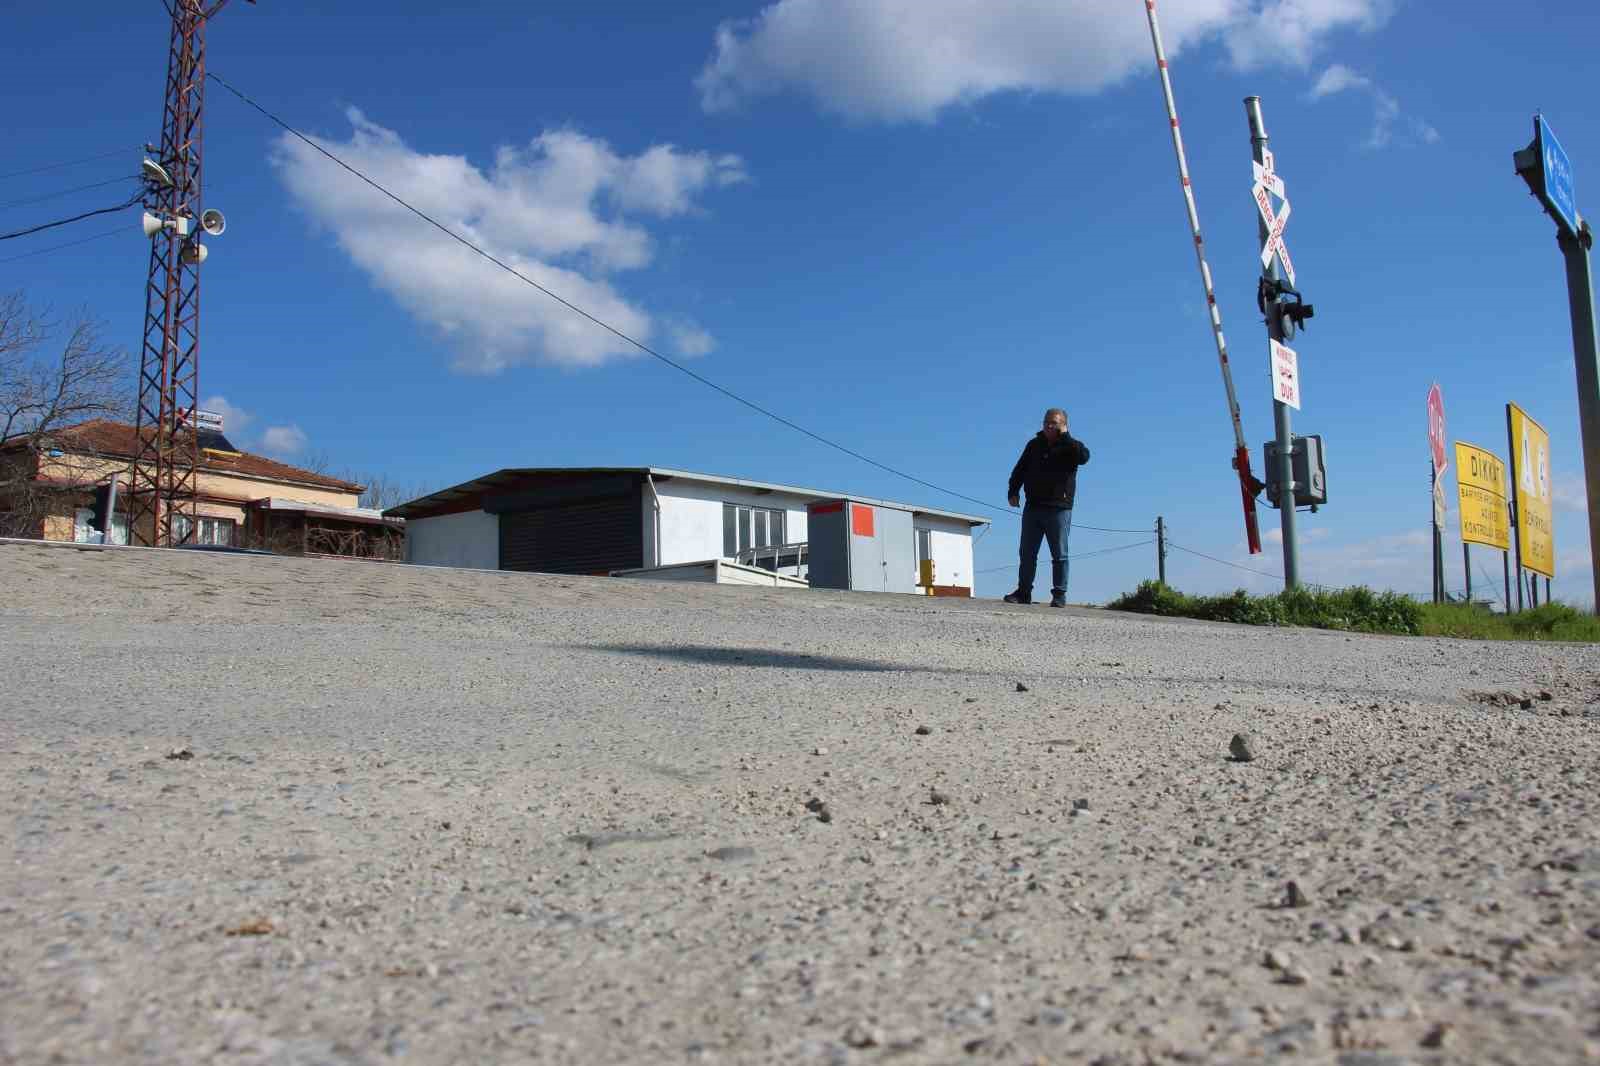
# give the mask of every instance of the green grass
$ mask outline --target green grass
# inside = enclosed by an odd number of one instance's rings
[[[1491,614],[1484,608],[1463,604],[1423,605],[1425,635],[1460,637],[1485,640],[1540,640],[1600,642],[1600,618],[1583,613],[1565,604],[1550,603],[1509,615]]]
[[[1302,589],[1265,596],[1252,595],[1241,589],[1227,595],[1189,596],[1159,582],[1145,581],[1134,591],[1108,604],[1108,609],[1256,625],[1300,626],[1361,632],[1513,640],[1600,641],[1600,620],[1561,603],[1548,604],[1510,616],[1493,614],[1481,606],[1462,604],[1435,605],[1419,603],[1397,592],[1376,592],[1364,587],[1330,591]]]

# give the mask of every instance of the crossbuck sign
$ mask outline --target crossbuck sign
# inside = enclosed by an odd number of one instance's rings
[[[1270,150],[1263,149],[1264,163],[1253,163],[1254,176],[1253,197],[1267,232],[1267,237],[1261,253],[1262,268],[1268,268],[1275,254],[1280,262],[1283,274],[1291,286],[1296,284],[1295,272],[1283,235],[1291,210],[1284,183],[1275,171],[1274,157]],[[1273,196],[1281,201],[1281,207],[1274,209]]]

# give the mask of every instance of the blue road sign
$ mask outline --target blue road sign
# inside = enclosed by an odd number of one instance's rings
[[[1569,158],[1551,129],[1542,116],[1536,116],[1536,132],[1544,190],[1543,197],[1545,204],[1556,216],[1569,235],[1576,236],[1579,228],[1579,215],[1576,204],[1572,170]]]

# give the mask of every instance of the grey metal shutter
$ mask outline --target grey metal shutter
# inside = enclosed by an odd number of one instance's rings
[[[637,495],[633,494],[596,501],[500,514],[500,569],[550,573],[590,574],[643,566],[643,520]]]

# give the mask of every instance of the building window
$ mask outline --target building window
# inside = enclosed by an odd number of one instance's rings
[[[768,509],[725,503],[723,509],[724,557],[732,558],[749,549],[786,543],[786,512],[781,509]]]
[[[916,534],[916,540],[917,560],[919,564],[932,558],[931,547],[931,531],[926,529],[917,529]]]
[[[236,546],[236,524],[232,519],[205,517],[198,518],[198,532],[191,537],[192,527],[190,518],[186,515],[175,515],[172,520],[174,541],[181,544],[185,543],[224,546]]]

